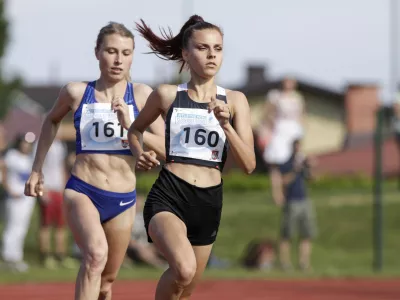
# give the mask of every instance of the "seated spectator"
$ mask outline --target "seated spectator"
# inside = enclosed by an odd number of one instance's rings
[[[144,201],[143,197],[138,195],[136,205],[136,214],[132,234],[132,238],[129,244],[127,252],[127,256],[137,263],[142,264],[148,265],[157,268],[162,269],[166,269],[168,266],[166,262],[158,251],[153,244],[149,243],[147,239],[147,236],[144,224],[143,214],[142,210]]]
[[[264,270],[268,270],[268,271],[272,269],[274,264],[276,255],[275,254],[275,244],[272,240],[268,239],[262,240],[254,240],[249,243],[245,251],[244,255],[242,259],[242,264],[245,268],[252,269]]]

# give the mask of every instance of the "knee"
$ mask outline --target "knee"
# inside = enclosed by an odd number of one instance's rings
[[[98,242],[92,244],[87,247],[86,251],[84,251],[83,259],[83,263],[86,270],[90,275],[99,276],[101,275],[105,267],[107,261],[108,251],[108,247],[106,243]]]
[[[174,269],[175,277],[176,284],[180,287],[184,288],[190,285],[196,273],[197,266],[196,264],[196,260],[194,259],[192,260],[191,260],[180,263],[177,264]]]

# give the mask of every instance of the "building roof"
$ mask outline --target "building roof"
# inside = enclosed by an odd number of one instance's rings
[[[333,98],[339,100],[344,100],[344,93],[336,91],[330,89],[315,85],[315,84],[298,79],[297,82],[298,86],[298,90],[303,93],[308,93],[323,97],[324,98]],[[259,84],[255,85],[245,85],[236,89],[242,92],[248,96],[257,96],[261,95],[264,96],[269,90],[279,88],[284,78]]]
[[[268,91],[272,89],[276,89],[280,87],[284,77],[271,80],[266,73],[266,68],[262,65],[249,65],[247,69],[247,77],[245,85],[235,88],[250,97],[258,96],[262,96],[266,95]],[[304,93],[308,93],[325,98],[338,99],[336,100],[343,101],[344,99],[345,91],[341,91],[335,90],[307,80],[294,76],[297,82],[297,88],[300,92]]]
[[[43,107],[45,111],[47,111],[51,109],[54,103],[58,96],[61,86],[46,86],[42,85],[44,86],[30,86],[24,87],[20,90],[24,93],[30,98],[35,101]]]

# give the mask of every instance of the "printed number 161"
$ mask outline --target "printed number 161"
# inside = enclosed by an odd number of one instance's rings
[[[115,132],[114,127],[114,123],[112,122],[105,122],[103,128],[103,133],[105,137],[110,137],[114,136]],[[101,127],[99,122],[94,122],[93,125],[95,128],[95,137],[99,137],[99,127]],[[119,122],[117,126],[121,127],[120,128],[120,135],[121,139],[123,137],[124,129]]]

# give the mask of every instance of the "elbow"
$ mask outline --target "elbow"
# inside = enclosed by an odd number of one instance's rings
[[[136,127],[138,126],[135,126],[135,122],[133,122],[130,127],[129,126],[128,133],[129,135],[133,135],[137,136],[139,135],[143,135],[144,130],[141,130]]]
[[[42,127],[53,126],[58,126],[61,122],[63,120],[54,116],[50,113],[49,113],[45,116]]]
[[[253,160],[247,164],[246,164],[244,168],[244,172],[248,175],[251,175],[254,171],[256,167],[256,163],[255,159]]]
[[[139,131],[133,125],[128,129],[127,136],[127,140],[131,142],[135,140],[139,140],[143,133]]]
[[[134,135],[134,131],[136,130],[134,127],[134,123],[132,123],[130,127],[128,129],[128,135]]]

